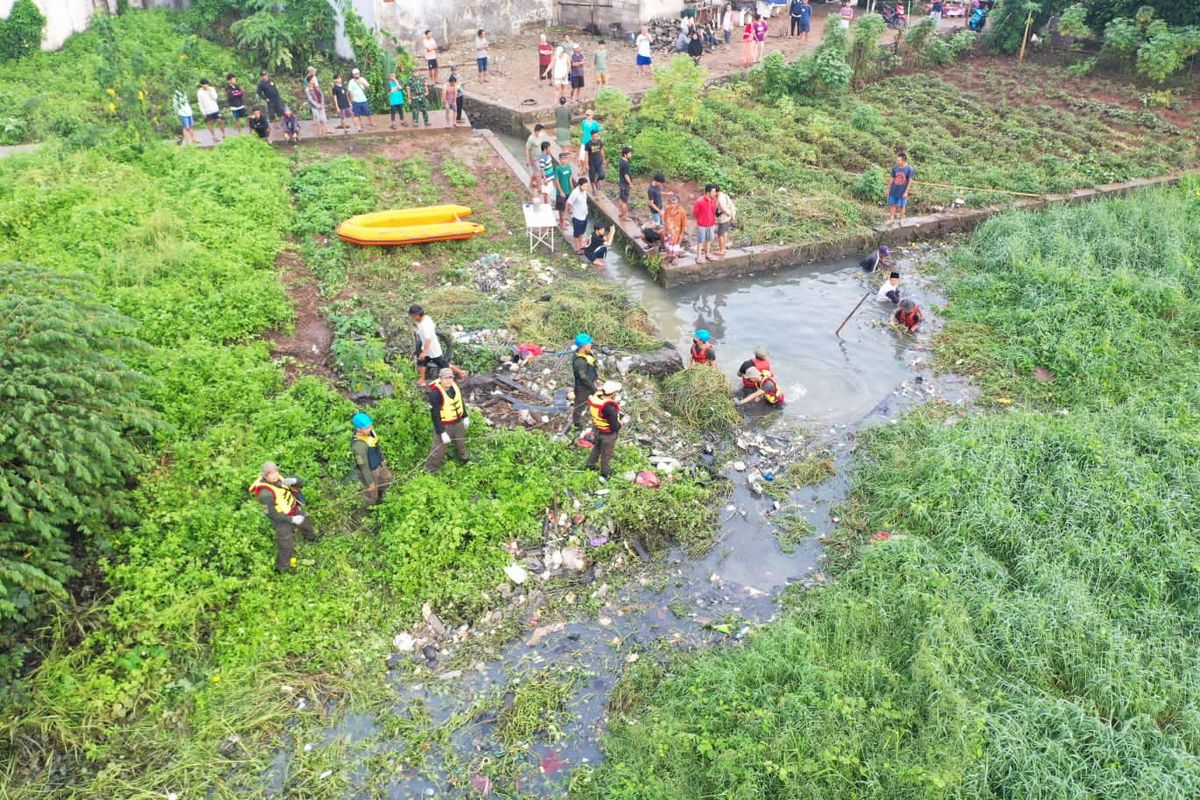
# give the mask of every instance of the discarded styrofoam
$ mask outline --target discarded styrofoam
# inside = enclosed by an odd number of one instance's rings
[[[528,573],[522,566],[515,564],[510,564],[504,568],[505,575],[514,583],[519,585],[525,583],[528,578]]]

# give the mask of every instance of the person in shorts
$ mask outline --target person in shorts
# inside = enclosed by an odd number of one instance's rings
[[[648,207],[651,220],[655,225],[663,226],[663,212],[664,208],[663,187],[665,180],[663,173],[655,173],[647,190]]]
[[[647,26],[643,26],[635,41],[636,47],[636,60],[637,74],[639,77],[651,75],[652,60],[651,39]]]
[[[598,136],[594,136],[584,149],[587,157],[587,171],[590,182],[593,186],[592,192],[600,190],[601,184],[606,177],[606,160],[603,142]]]
[[[438,81],[438,45],[432,34],[431,30],[426,29],[424,32],[424,37],[421,43],[426,63],[429,79],[435,87]]]
[[[314,123],[314,130],[317,135],[329,135],[325,105],[325,97],[321,89],[314,67],[308,67],[305,82],[305,97],[310,109],[312,119]]]
[[[539,188],[544,203],[550,204],[555,196],[554,179],[554,161],[551,151],[551,142],[544,140],[541,144],[541,154],[538,159],[538,173],[541,177]]]
[[[908,164],[905,152],[898,152],[891,173],[891,181],[889,185],[886,202],[889,209],[889,223],[894,222],[899,211],[899,225],[903,225],[910,191],[914,176],[914,169]]]
[[[195,145],[196,141],[193,129],[194,121],[193,112],[186,93],[181,89],[176,89],[173,94],[173,108],[180,121],[182,132],[182,145],[191,142]]]
[[[467,376],[465,371],[451,365],[449,359],[444,355],[434,321],[426,314],[422,306],[414,304],[408,310],[410,320],[413,324],[414,340],[414,354],[419,369],[418,382],[421,386],[427,385],[427,377],[430,370],[436,376],[441,369],[452,369],[455,377],[461,380]]]
[[[206,79],[201,79],[198,85],[197,94],[198,105],[213,142],[218,144],[226,135],[222,114],[220,112],[216,88]],[[214,127],[214,123],[219,127],[222,139],[217,139]]]
[[[365,127],[373,127],[373,123],[367,93],[370,87],[369,83],[362,75],[360,70],[356,68],[352,70],[352,77],[346,88],[350,98],[354,118],[359,130],[363,130],[363,124],[362,120],[365,116]]]
[[[488,53],[490,45],[483,29],[478,29],[475,44],[475,49],[477,69],[481,82],[485,83],[488,82]]]
[[[570,54],[569,61],[570,99],[574,100],[581,99],[584,82],[584,55],[579,43],[575,43]]]
[[[620,209],[620,220],[627,220],[632,187],[630,158],[633,152],[632,147],[624,146],[621,150],[619,165],[619,172],[618,185]]]
[[[702,263],[707,259],[712,261],[712,245],[715,240],[716,234],[717,186],[711,183],[706,185],[704,193],[695,203],[693,207],[693,216],[696,226],[696,263]]]
[[[341,76],[335,76],[332,89],[339,116],[339,123],[336,127],[343,130],[348,134],[350,127],[347,122],[351,117],[351,102],[345,87],[342,82]]]
[[[555,208],[558,213],[559,226],[564,229],[567,225],[567,200],[572,191],[573,177],[570,160],[562,157],[561,153],[555,160],[554,172],[555,182]]]
[[[605,41],[601,40],[597,43],[597,48],[593,55],[593,67],[598,87],[605,87],[608,83],[608,53]]]
[[[228,73],[226,81],[225,90],[228,104],[235,129],[240,133],[242,129],[242,120],[249,116],[244,101],[244,92],[233,73]]]
[[[576,253],[583,253],[583,238],[586,232],[588,223],[588,193],[587,189],[588,181],[587,177],[580,177],[576,182],[575,187],[567,199],[567,206],[570,212],[572,223],[572,234]]]

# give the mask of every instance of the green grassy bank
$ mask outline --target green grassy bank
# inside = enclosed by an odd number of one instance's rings
[[[607,763],[579,782],[576,798],[1191,798],[1200,793],[1200,495],[1194,472],[1200,456],[1200,182],[1174,189],[1042,213],[1005,215],[982,226],[942,273],[950,299],[939,347],[942,359],[975,376],[985,392],[977,410],[962,416],[932,407],[868,434],[839,545],[853,553],[831,585],[797,595],[786,618],[754,635],[744,647],[649,665],[631,675],[606,744]],[[1051,371],[1053,382],[1035,381],[1035,366]]]

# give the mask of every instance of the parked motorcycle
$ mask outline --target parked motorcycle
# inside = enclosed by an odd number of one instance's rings
[[[907,22],[905,10],[903,4],[898,3],[894,4],[884,3],[879,4],[879,12],[887,25],[897,29],[902,29],[906,27]]]

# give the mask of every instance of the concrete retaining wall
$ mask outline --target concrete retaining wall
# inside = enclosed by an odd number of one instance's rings
[[[979,209],[966,209],[908,218],[904,227],[878,226],[862,234],[792,246],[757,246],[728,250],[724,260],[697,264],[689,259],[661,269],[656,280],[668,287],[754,273],[769,272],[801,263],[842,258],[863,254],[882,244],[897,245],[921,239],[941,238],[953,233],[969,231],[994,215],[1013,210],[1035,210],[1061,203],[1073,203],[1120,196],[1145,188],[1174,185],[1183,175],[1200,173],[1184,173],[1077,190],[1067,194],[1054,195]]]

